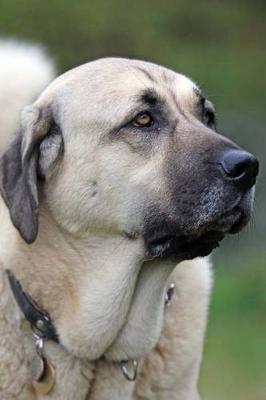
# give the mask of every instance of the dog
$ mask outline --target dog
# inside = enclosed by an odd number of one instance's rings
[[[113,400],[199,400],[197,385],[202,352],[212,278],[208,256],[226,235],[238,232],[247,224],[251,214],[258,163],[255,157],[216,131],[216,110],[197,85],[187,77],[164,67],[147,62],[117,58],[106,58],[87,63],[60,76],[47,87],[33,104],[23,109],[20,129],[1,159],[1,232],[0,375],[1,399]]]

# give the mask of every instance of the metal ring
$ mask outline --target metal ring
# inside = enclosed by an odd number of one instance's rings
[[[138,361],[136,360],[130,360],[126,361],[121,361],[120,363],[120,367],[122,371],[124,376],[127,380],[132,382],[136,380],[138,371]],[[131,363],[132,375],[131,375],[129,371],[128,366],[129,363]]]
[[[37,338],[35,345],[36,347],[36,351],[39,356],[42,357],[43,355],[44,341],[42,337],[38,337],[40,338]]]

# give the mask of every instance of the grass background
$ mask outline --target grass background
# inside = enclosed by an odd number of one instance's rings
[[[251,271],[251,265],[246,265],[241,268],[233,268],[228,272],[218,265],[212,302],[210,310],[210,318],[200,384],[200,389],[203,399],[208,400],[240,399],[245,400],[266,400],[266,348],[265,344],[266,318],[265,263],[255,265],[253,262]]]
[[[39,0],[0,0],[0,35],[4,37],[14,37],[44,44],[54,59],[60,72],[81,63],[103,56],[124,56],[141,58],[163,64],[186,74],[196,80],[215,103],[219,114],[219,130],[256,154],[261,164],[261,171],[257,187],[255,214],[250,228],[237,237],[229,238],[214,255],[216,277],[211,307],[200,386],[203,400],[218,400],[228,398],[236,400],[266,400],[266,253],[265,244],[266,222],[266,182],[265,169],[266,147],[265,133],[266,53],[266,0],[156,0],[150,1],[104,0],[50,0],[46,2]]]

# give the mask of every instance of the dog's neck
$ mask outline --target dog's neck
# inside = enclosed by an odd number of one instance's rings
[[[62,344],[68,351],[76,356],[93,360],[103,355],[117,361],[139,357],[150,350],[155,345],[161,329],[164,301],[164,293],[169,275],[174,267],[174,263],[149,262],[143,265],[143,256],[144,252],[142,240],[132,240],[121,235],[88,234],[85,238],[76,238],[61,230],[46,210],[41,209],[38,240],[30,246],[26,244],[17,236],[16,251],[12,256],[11,243],[4,262],[6,268],[10,268],[22,283],[23,287],[38,303],[40,307],[48,311],[57,329]]]

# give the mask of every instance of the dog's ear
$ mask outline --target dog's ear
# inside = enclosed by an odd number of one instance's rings
[[[44,108],[39,108],[34,105],[26,107],[23,111],[21,127],[17,133],[16,137],[2,157],[0,164],[0,188],[2,196],[9,210],[11,219],[14,225],[18,230],[23,238],[27,243],[31,243],[36,239],[38,231],[38,193],[37,182],[39,169],[38,164],[41,143],[44,139],[48,135],[53,124],[53,120],[51,111],[48,107]],[[51,163],[47,162],[44,166],[48,168]],[[52,153],[52,161],[56,156]],[[44,174],[43,167],[40,174]]]

